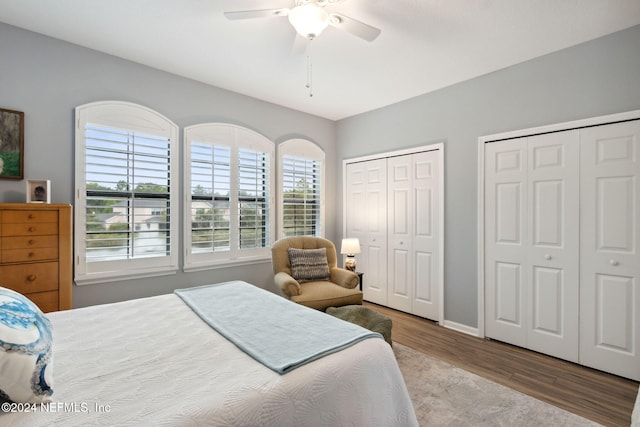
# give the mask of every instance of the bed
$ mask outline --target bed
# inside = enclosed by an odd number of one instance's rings
[[[175,293],[153,297],[47,314],[53,328],[53,357],[54,379],[51,403],[0,415],[0,423],[5,426],[146,425],[188,426],[192,425],[213,426],[405,426],[418,425],[405,384],[390,346],[382,338],[367,338],[282,374],[257,361],[213,329]],[[299,306],[282,298],[276,297],[290,305]]]

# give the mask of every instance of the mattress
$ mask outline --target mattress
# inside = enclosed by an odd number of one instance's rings
[[[405,384],[390,346],[380,338],[367,339],[339,352],[328,355],[283,375],[277,373],[257,362],[207,325],[175,294],[153,297],[48,314],[53,326],[54,392],[51,403],[17,409],[21,411],[0,415],[0,424],[7,426],[87,426],[91,425],[226,426],[405,426],[418,425]]]

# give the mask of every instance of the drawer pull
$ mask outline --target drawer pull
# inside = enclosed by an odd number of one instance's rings
[[[28,217],[28,219],[33,219],[34,217],[34,215],[33,214],[29,214]]]
[[[30,274],[27,278],[28,281],[33,282],[37,279],[37,276],[34,274]]]
[[[31,232],[35,231],[35,228],[34,227],[30,227],[29,226],[28,231]]]
[[[36,242],[33,240],[29,240],[28,243],[30,245],[32,245]]]
[[[34,254],[36,253],[31,252],[29,252],[28,257],[31,258],[36,255]]]

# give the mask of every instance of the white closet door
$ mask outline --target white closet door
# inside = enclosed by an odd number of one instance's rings
[[[486,336],[517,345],[526,347],[525,283],[528,277],[526,227],[527,187],[527,137],[512,140],[485,144],[485,329]]]
[[[485,214],[486,334],[493,338],[573,361],[578,360],[578,182],[578,131],[567,131],[492,143],[486,146]]]
[[[388,275],[389,279],[388,300],[388,306],[402,311],[411,312],[414,293],[413,289],[415,281],[413,251],[413,218],[414,209],[413,186],[413,164],[411,155],[388,158]]]
[[[424,317],[434,320],[439,320],[440,310],[440,280],[439,269],[441,253],[440,248],[441,221],[440,214],[440,169],[441,153],[435,150],[413,155],[413,206],[414,210],[413,219],[413,252],[415,293],[414,291],[412,313]]]
[[[579,252],[579,131],[573,130],[530,137],[528,141],[527,167],[528,183],[527,231],[528,251],[527,257],[528,275],[525,297],[527,314],[527,348],[575,362],[578,362]]]
[[[439,235],[440,231],[439,204],[439,170],[440,154],[438,150],[388,158],[388,268],[389,282],[388,305],[393,308],[435,320],[439,320]]]
[[[347,164],[346,191],[346,210],[347,214],[346,237],[355,237],[359,239],[361,247],[361,253],[356,255],[357,265],[357,270],[365,272],[363,279],[363,285],[364,299],[378,304],[387,305],[387,220],[386,209],[387,205],[386,186],[387,172],[386,159],[377,159],[369,161]]]
[[[582,130],[581,153],[581,202],[580,327],[580,363],[640,381],[640,272],[640,170],[640,120],[590,128]]]

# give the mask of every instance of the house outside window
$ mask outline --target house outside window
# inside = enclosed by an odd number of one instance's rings
[[[178,127],[165,117],[145,107],[125,102],[109,101],[83,105],[76,108],[76,171],[75,230],[75,279],[77,284],[85,284],[174,273],[178,270],[178,219],[175,213],[178,203]]]
[[[185,270],[192,270],[252,262],[270,258],[270,249],[274,236],[273,193],[272,165],[274,154],[274,144],[262,135],[245,128],[231,124],[211,123],[187,127],[184,131],[185,151],[185,204],[184,208],[185,224],[184,238],[185,256]]]
[[[279,170],[278,177],[278,204],[279,208],[278,225],[278,237],[284,237],[305,235],[310,236],[322,236],[324,232],[324,168],[325,158],[324,151],[310,141],[302,139],[293,139],[281,143],[278,147]]]

